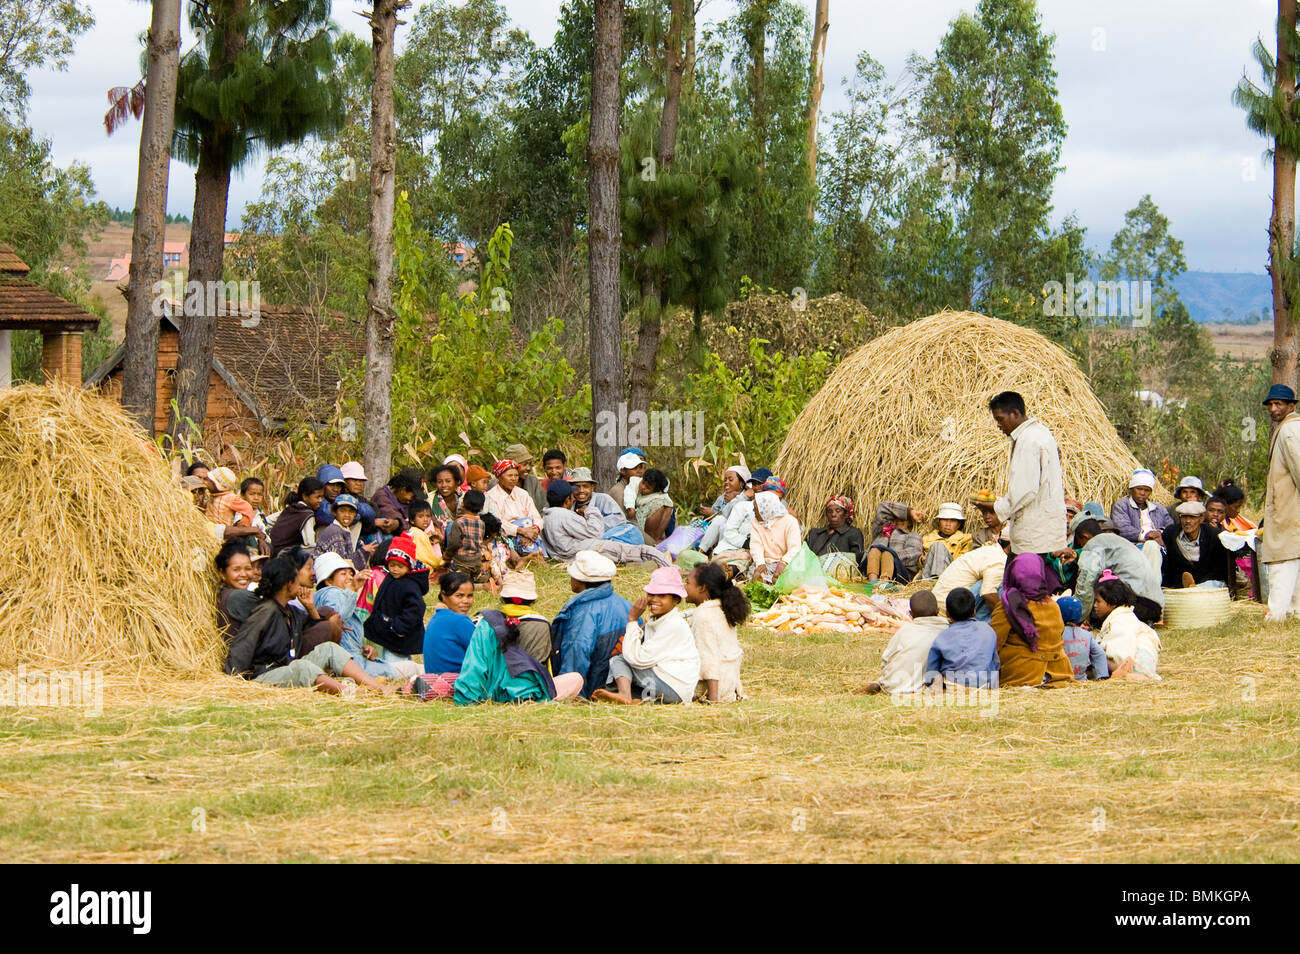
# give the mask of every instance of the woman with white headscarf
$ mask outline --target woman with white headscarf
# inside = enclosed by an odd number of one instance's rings
[[[1129,494],[1117,500],[1111,510],[1110,519],[1117,534],[1137,546],[1157,572],[1161,571],[1164,551],[1163,532],[1167,527],[1174,525],[1174,520],[1163,505],[1150,499],[1156,483],[1153,471],[1143,468],[1135,471],[1130,481]]]
[[[799,522],[788,510],[785,504],[774,491],[759,491],[754,498],[755,515],[751,523],[749,554],[752,564],[752,577],[771,584],[799,550],[802,544],[802,532]]]

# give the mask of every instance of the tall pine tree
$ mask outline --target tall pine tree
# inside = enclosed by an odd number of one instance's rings
[[[953,20],[932,62],[921,70],[925,90],[918,120],[922,135],[930,142],[942,181],[948,184],[948,201],[961,242],[956,275],[964,300],[955,304],[995,313],[993,288],[1038,288],[1045,279],[1038,252],[1046,242],[1053,184],[1059,170],[1058,157],[1066,126],[1057,96],[1052,34],[1044,34],[1034,0],[980,0],[975,14],[962,13]]]
[[[1300,351],[1297,346],[1297,323],[1294,311],[1300,299],[1300,280],[1295,243],[1295,189],[1297,158],[1300,154],[1300,117],[1296,100],[1296,64],[1300,57],[1300,35],[1297,31],[1297,0],[1279,0],[1275,56],[1258,40],[1253,51],[1263,77],[1264,87],[1258,87],[1243,76],[1233,95],[1234,102],[1246,111],[1249,129],[1270,139],[1273,168],[1272,212],[1269,225],[1269,272],[1271,276],[1274,317],[1274,346],[1270,353],[1274,381],[1296,388]]]
[[[175,411],[169,429],[175,436],[188,418],[200,427],[205,418],[217,315],[206,290],[223,278],[224,238],[231,173],[258,151],[299,142],[310,134],[338,127],[340,92],[334,78],[333,31],[328,0],[191,0],[188,10],[190,27],[198,38],[197,48],[185,57],[178,74],[174,154],[196,168],[194,210],[191,233],[189,281],[205,291],[197,308],[188,307],[181,323]]]

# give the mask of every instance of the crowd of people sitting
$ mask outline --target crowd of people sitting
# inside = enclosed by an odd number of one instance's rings
[[[451,695],[460,704],[586,697],[613,703],[731,701],[741,698],[739,627],[749,614],[749,603],[727,569],[712,563],[696,564],[684,578],[662,543],[675,529],[677,508],[668,495],[668,479],[632,447],[620,457],[620,479],[605,493],[599,492],[588,468],[570,468],[562,451],[546,451],[540,479],[527,448],[513,444],[491,473],[454,454],[426,476],[413,469],[400,470],[371,495],[360,463],[326,464],[300,481],[277,512],[267,513],[264,483],[195,461],[181,480],[220,541],[218,619],[228,646],[225,672],[275,686],[312,686],[334,694],[358,684],[383,692],[401,691],[427,698]],[[566,562],[573,595],[552,621],[535,612],[536,580],[528,565],[543,558]],[[642,598],[630,604],[611,585],[620,562],[655,566]],[[500,607],[470,616],[477,592],[488,590]],[[436,587],[436,608],[426,624],[426,596]]]
[[[225,672],[277,686],[311,686],[337,693],[351,684],[468,702],[587,698],[613,703],[731,701],[743,697],[737,627],[750,615],[744,582],[774,583],[806,545],[833,581],[897,586],[931,581],[911,597],[911,617],[884,651],[882,676],[871,691],[914,692],[932,677],[988,685],[1053,685],[1078,678],[1157,678],[1160,622],[1166,588],[1221,587],[1248,593],[1255,584],[1241,489],[1227,481],[1209,494],[1195,476],[1179,483],[1174,517],[1151,497],[1157,481],[1148,469],[1134,473],[1128,494],[1109,509],[1064,498],[1068,546],[1049,553],[1013,552],[1002,499],[984,488],[968,498],[980,520],[969,529],[962,502],[944,502],[933,517],[907,501],[880,501],[862,532],[849,496],[832,495],[806,527],[785,502],[786,483],[765,468],[728,467],[717,499],[687,516],[671,498],[669,479],[632,446],[618,457],[618,480],[601,492],[587,467],[570,468],[563,451],[547,450],[538,476],[528,449],[516,443],[489,471],[453,454],[427,474],[401,469],[374,491],[361,463],[326,464],[302,480],[272,514],[263,482],[195,461],[181,480],[223,544],[215,563],[223,581],[217,611],[229,648]],[[536,612],[537,590],[531,563],[547,559],[566,563],[573,595],[552,620]],[[631,604],[613,591],[618,564],[653,565],[643,597]],[[471,607],[484,589],[501,604],[472,618]],[[426,595],[436,592],[436,609],[426,624]]]

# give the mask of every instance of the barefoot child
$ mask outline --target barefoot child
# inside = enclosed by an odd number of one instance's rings
[[[656,568],[644,589],[645,595],[630,608],[621,653],[610,658],[608,685],[616,685],[616,692],[598,688],[590,694],[592,699],[627,705],[660,701],[667,703],[689,702],[699,679],[700,657],[690,626],[676,607],[686,595],[679,572],[674,566]],[[643,629],[636,621],[648,608],[650,616]],[[639,697],[632,695],[635,686]]]
[[[323,641],[305,656],[293,659],[292,648],[306,621],[306,613],[289,605],[301,587],[298,580],[300,570],[293,552],[268,562],[256,592],[259,602],[232,637],[224,667],[224,673],[279,687],[310,687],[333,694],[340,694],[345,688],[338,678],[346,677],[369,688],[384,692],[392,692],[365,672],[337,642]]]

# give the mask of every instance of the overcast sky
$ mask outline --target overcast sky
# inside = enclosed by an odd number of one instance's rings
[[[1261,0],[1039,0],[1045,30],[1055,33],[1060,99],[1068,126],[1055,193],[1055,221],[1074,211],[1088,231],[1089,245],[1105,249],[1127,210],[1149,192],[1185,243],[1188,266],[1192,270],[1261,272],[1265,264],[1272,170],[1262,159],[1265,142],[1249,132],[1230,98],[1257,36],[1272,34],[1277,3]],[[133,84],[139,77],[139,34],[148,27],[150,7],[139,0],[90,0],[98,23],[80,39],[67,72],[41,71],[32,77],[31,121],[38,133],[50,138],[60,166],[77,159],[89,165],[102,200],[123,208],[133,207],[139,130],[138,122],[108,139],[102,124],[108,87]],[[866,49],[897,77],[911,51],[932,55],[950,20],[962,9],[974,10],[975,1],[831,0],[824,116],[844,104],[840,81],[851,74],[857,54]],[[561,0],[504,0],[513,20],[543,47],[552,41]],[[258,197],[263,160],[257,160],[232,180],[229,225],[237,228],[244,204]],[[173,162],[168,204],[170,213],[191,213],[193,198],[193,169]],[[354,13],[369,6],[357,0],[334,0],[334,17],[348,30],[360,33],[366,23]],[[736,0],[708,0],[703,16],[717,20],[732,13]]]

